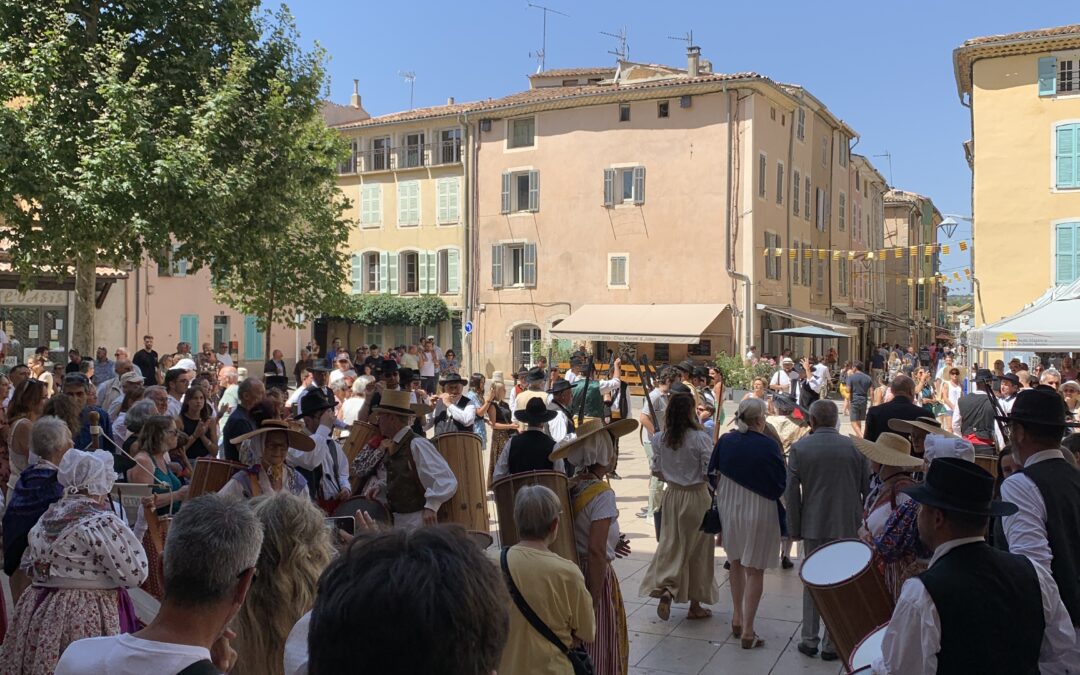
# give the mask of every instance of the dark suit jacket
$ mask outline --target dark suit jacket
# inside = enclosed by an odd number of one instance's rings
[[[889,431],[888,420],[892,419],[909,420],[932,416],[928,410],[912,403],[910,399],[904,396],[898,396],[889,402],[869,409],[865,424],[864,438],[871,441],[876,441],[880,433]]]
[[[822,428],[814,431],[792,445],[788,453],[788,477],[784,500],[787,513],[789,534],[793,537],[815,540],[824,540],[855,537],[860,523],[864,499],[868,489],[870,472],[869,463],[850,439],[832,428]]]

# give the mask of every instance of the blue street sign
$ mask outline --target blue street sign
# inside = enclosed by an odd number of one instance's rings
[[[464,324],[464,331],[467,335],[472,333],[473,331],[473,323],[470,321],[466,321]]]

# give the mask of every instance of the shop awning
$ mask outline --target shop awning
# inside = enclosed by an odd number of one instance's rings
[[[1060,352],[1080,350],[1080,279],[1069,285],[1052,288],[1030,304],[1015,314],[992,324],[982,326],[968,332],[968,344],[978,349],[991,350],[999,349]]]
[[[877,313],[873,315],[872,319],[881,323],[888,324],[901,329],[910,329],[911,327],[909,323],[893,315],[883,312],[881,313]]]
[[[866,312],[860,309],[848,305],[838,304],[834,304],[833,309],[845,315],[847,321],[864,322],[868,319]]]
[[[858,331],[855,327],[821,316],[786,307],[781,307],[758,304],[757,309],[764,312],[792,320],[797,324],[819,326],[853,338],[858,335]]]
[[[582,306],[551,329],[552,336],[560,339],[648,343],[696,344],[705,336],[729,336],[731,332],[730,312],[727,304],[662,304],[644,305],[622,304],[590,304]]]

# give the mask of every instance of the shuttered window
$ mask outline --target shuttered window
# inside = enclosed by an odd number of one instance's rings
[[[351,285],[351,293],[356,294],[361,293],[363,289],[362,258],[361,254],[352,254],[350,259],[351,267],[350,273]]]
[[[180,327],[179,334],[181,342],[186,342],[194,348],[199,348],[199,316],[192,314],[182,314],[180,317]]]
[[[458,294],[460,286],[460,264],[459,259],[460,253],[458,249],[443,249],[437,252],[437,292],[441,294]]]
[[[645,199],[645,166],[614,169],[613,168],[605,169],[603,175],[603,185],[604,207],[611,207],[617,204],[643,204]]]
[[[535,287],[537,276],[537,258],[536,243],[511,243],[509,244],[496,244],[492,246],[492,262],[491,275],[493,288],[514,286]]]
[[[839,194],[839,199],[838,228],[840,231],[844,231],[846,227],[846,217],[847,203],[846,194],[842,190]]]
[[[539,171],[526,171],[513,173],[507,172],[502,174],[500,212],[504,214],[515,212],[535,212],[539,210]]]
[[[791,263],[790,276],[792,285],[798,286],[801,282],[801,274],[800,269],[801,263],[800,244],[797,240],[793,240],[790,249],[793,253],[788,253]]]
[[[782,162],[777,162],[776,181],[776,204],[783,204],[784,188],[785,190],[784,183],[785,168]]]
[[[801,252],[803,285],[809,287],[811,284],[811,271],[812,261],[810,257],[812,252],[808,243],[803,243]]]
[[[804,179],[804,183],[805,187],[804,192],[804,219],[809,220],[811,216],[811,180],[808,174]]]
[[[376,227],[382,225],[382,204],[381,200],[382,192],[382,186],[378,184],[372,184],[361,186],[361,227]]]
[[[1055,284],[1071,284],[1080,274],[1080,255],[1077,254],[1080,247],[1080,222],[1057,224],[1055,228]]]
[[[1058,125],[1055,130],[1055,184],[1058,189],[1080,188],[1080,162],[1078,158],[1080,154],[1080,124],[1076,123]]]
[[[774,280],[779,280],[781,277],[782,261],[780,253],[778,251],[781,245],[779,235],[771,232],[765,232],[765,275],[767,279]]]
[[[765,199],[767,192],[767,159],[765,154],[759,155],[758,178],[759,183],[758,188],[758,196]]]
[[[265,336],[263,331],[259,330],[255,317],[250,316],[246,316],[244,320],[244,360],[264,360],[264,344]]]
[[[415,226],[420,224],[420,181],[406,181],[398,184],[397,194],[398,198],[398,226]]]
[[[794,172],[794,175],[792,185],[793,189],[792,194],[792,202],[793,214],[797,217],[800,213],[800,203],[801,181],[801,176],[800,172],[797,168]]]
[[[460,222],[460,179],[456,177],[438,179],[437,184],[437,224],[456,224]]]

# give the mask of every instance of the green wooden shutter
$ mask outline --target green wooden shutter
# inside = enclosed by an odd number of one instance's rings
[[[507,172],[504,172],[501,177],[502,186],[501,187],[501,202],[500,213],[507,214],[511,211],[511,174]]]
[[[258,329],[257,323],[255,317],[249,316],[245,316],[244,323],[244,360],[264,360],[264,333]]]
[[[1069,284],[1078,277],[1077,252],[1078,223],[1065,223],[1056,225],[1055,258],[1055,284]]]
[[[615,201],[614,191],[615,169],[604,169],[603,176],[603,184],[604,206],[609,207],[614,205]]]
[[[429,293],[434,294],[438,292],[438,277],[437,273],[438,251],[428,251],[427,273],[429,281]]]
[[[425,251],[421,251],[417,253],[418,268],[417,272],[418,276],[419,290],[419,294],[429,294],[431,285],[430,282],[430,277],[428,273],[428,263],[429,253]]]
[[[191,345],[193,349],[199,349],[199,333],[198,329],[199,319],[198,315],[188,314],[182,314],[180,317],[180,341],[185,342]]]
[[[398,271],[399,253],[392,253],[388,255],[387,275],[388,281],[388,290],[390,294],[397,295],[399,291],[399,275]]]
[[[1056,72],[1057,58],[1052,57],[1041,57],[1038,61],[1038,74],[1039,96],[1053,96],[1056,92]]]
[[[526,287],[535,287],[537,274],[536,253],[536,244],[528,243],[524,247],[523,282]]]
[[[362,292],[362,256],[358,254],[351,254],[351,275],[352,293],[357,294]]]
[[[379,253],[379,291],[383,293],[389,292],[388,280],[389,278],[389,254],[385,251]]]
[[[539,210],[539,171],[529,171],[528,175],[529,179],[529,190],[528,205],[529,211],[535,212]]]
[[[460,273],[459,252],[457,249],[447,249],[447,294],[458,294],[460,291],[460,284],[459,277]]]
[[[633,168],[633,199],[635,204],[643,204],[645,200],[645,166],[638,166]]]
[[[1056,127],[1056,175],[1055,184],[1057,188],[1070,188],[1080,186],[1080,177],[1078,177],[1077,155],[1078,135],[1080,124],[1066,124]]]
[[[495,243],[492,247],[492,260],[491,275],[493,288],[501,288],[503,285],[503,254],[504,250],[502,245]]]

